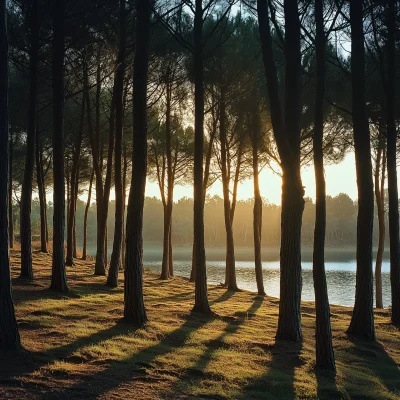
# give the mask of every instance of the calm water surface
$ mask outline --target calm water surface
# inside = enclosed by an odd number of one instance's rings
[[[344,250],[326,249],[326,272],[329,300],[331,304],[350,306],[354,305],[356,273],[355,250],[343,249]],[[237,281],[239,288],[256,292],[256,285],[253,256],[253,249],[249,248],[235,248]],[[279,297],[280,276],[279,269],[279,249],[263,249],[263,274],[266,293],[271,296]],[[206,249],[207,257],[207,276],[209,284],[217,285],[225,280],[225,249],[221,248]],[[303,283],[302,292],[302,300],[309,301],[314,301],[314,293],[312,273],[312,249],[302,249],[302,256]],[[174,251],[174,274],[189,278],[191,269],[191,247],[184,248],[176,247]],[[144,261],[145,267],[156,273],[161,272],[162,249],[158,246],[144,245]],[[391,298],[389,268],[389,263],[387,258],[382,264],[383,302],[385,308],[391,305]],[[89,254],[95,254],[95,246],[88,248]],[[109,255],[112,249],[110,245]]]
[[[356,264],[354,260],[349,262],[326,262],[326,272],[329,300],[331,304],[350,306],[354,305],[356,275]],[[254,268],[254,262],[237,261],[236,265],[237,281],[239,288],[255,292],[257,291]],[[279,261],[263,262],[263,272],[265,289],[267,294],[275,297],[279,297]],[[314,300],[314,293],[311,262],[302,262],[303,276],[302,300],[310,301]],[[207,261],[207,276],[209,284],[218,284],[225,281],[225,262],[221,261]],[[384,307],[388,307],[391,303],[390,290],[389,263],[384,261],[382,268],[383,294],[383,301]],[[185,277],[190,277],[191,264],[190,260],[180,260],[174,262],[174,266],[175,274]],[[144,266],[154,272],[159,272],[161,269],[161,261],[146,261]]]

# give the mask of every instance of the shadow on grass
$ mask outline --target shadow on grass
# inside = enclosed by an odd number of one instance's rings
[[[330,371],[323,371],[317,370],[315,371],[317,386],[317,398],[321,400],[339,400],[343,398],[343,396],[337,387],[336,382],[336,376],[334,372]]]
[[[121,360],[113,361],[103,370],[93,374],[85,376],[72,386],[60,391],[56,390],[41,397],[43,399],[70,399],[73,393],[73,398],[95,398],[110,391],[117,388],[122,384],[134,381],[150,381],[159,380],[163,378],[153,376],[150,372],[153,368],[151,364],[157,357],[165,355],[184,345],[190,334],[211,320],[209,318],[194,314],[190,314],[181,326],[172,332],[166,335],[156,344],[152,346],[144,348],[133,355]],[[84,346],[90,346],[99,342],[105,339],[110,340],[114,336],[125,333],[130,327],[122,322],[116,326],[88,337],[80,339],[71,344],[66,345],[52,351],[52,353],[58,355],[70,353]],[[67,357],[64,361],[69,361]]]
[[[384,385],[387,389],[387,390],[399,396],[400,396],[400,368],[387,352],[381,344],[377,342],[372,342],[359,340],[349,337],[350,342],[354,345],[351,349],[356,357],[370,370],[372,375],[377,377],[383,386]]]
[[[243,388],[238,398],[242,400],[253,399],[270,399],[291,400],[297,398],[294,387],[295,373],[295,368],[299,367],[304,363],[299,356],[303,345],[300,343],[277,341],[274,345],[270,347],[271,359],[265,363],[266,373],[259,378],[251,382]]]
[[[254,318],[257,311],[261,306],[263,302],[263,297],[256,297],[249,309],[244,312],[239,312],[235,313],[236,318],[221,318],[229,323],[228,324],[222,333],[217,338],[210,340],[207,344],[207,348],[197,361],[196,364],[186,370],[185,374],[179,379],[180,390],[189,395],[198,384],[205,378],[207,374],[205,371],[208,365],[212,360],[216,352],[217,351],[227,346],[224,342],[225,338],[236,333],[240,327],[246,320]],[[230,298],[235,292],[233,291],[225,292],[225,293],[216,300],[214,302],[224,301]],[[220,397],[216,394],[213,394],[213,399],[217,399]]]
[[[209,301],[210,305],[222,302],[224,302],[230,299],[237,291],[230,290],[226,290],[224,293],[217,298],[211,301]]]

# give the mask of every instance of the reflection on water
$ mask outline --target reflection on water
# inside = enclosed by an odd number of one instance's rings
[[[354,306],[356,274],[355,275],[356,266],[355,261],[351,262],[326,262],[326,271],[329,299],[330,303],[347,306]],[[240,261],[236,263],[237,280],[239,288],[251,291],[257,291],[256,285],[254,267],[254,263],[244,261]],[[263,272],[265,289],[267,294],[275,297],[279,297],[279,261],[273,262],[263,262]],[[312,273],[312,264],[309,262],[302,262],[303,277],[302,300],[309,301],[314,299],[314,293]],[[209,284],[219,284],[224,281],[225,275],[225,263],[222,261],[207,261],[207,276]],[[391,303],[390,290],[389,263],[384,262],[382,267],[383,299],[384,307],[388,307]],[[185,277],[190,277],[191,261],[180,261],[174,261],[174,266],[175,274]],[[161,271],[161,261],[145,261],[145,267],[155,272]]]

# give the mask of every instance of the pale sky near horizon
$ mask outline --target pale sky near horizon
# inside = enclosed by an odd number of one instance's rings
[[[342,162],[332,165],[327,165],[325,168],[327,195],[335,196],[341,193],[346,193],[355,201],[357,196],[356,176],[354,154],[352,152],[347,154]],[[270,202],[279,205],[281,200],[281,178],[270,170],[266,168],[260,173],[260,187],[261,195]],[[305,196],[315,199],[315,183],[313,166],[302,168],[302,178],[305,189]],[[243,200],[248,199],[253,197],[253,183],[251,179],[247,179],[239,184],[238,193],[238,199]],[[183,197],[193,197],[193,186],[176,186],[174,193],[174,202]],[[148,181],[146,185],[146,196],[160,198],[160,192],[157,184],[153,182]],[[207,191],[211,196],[216,195],[222,196],[222,185],[219,180]]]

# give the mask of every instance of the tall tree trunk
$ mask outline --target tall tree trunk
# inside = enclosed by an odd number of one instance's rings
[[[41,244],[40,249],[42,253],[48,253],[47,244],[47,232],[46,209],[45,187],[44,176],[42,158],[42,151],[41,147],[40,134],[37,130],[36,137],[36,146],[35,150],[36,156],[36,167],[37,183],[39,195],[40,211],[40,240]]]
[[[257,0],[257,9],[259,25],[259,29],[270,107],[272,125],[281,161],[282,171],[281,247],[280,254],[280,295],[278,328],[276,338],[287,340],[298,341],[302,340],[300,303],[301,299],[302,278],[301,273],[301,234],[302,216],[304,208],[304,193],[300,171],[300,84],[301,61],[300,42],[300,26],[298,6],[298,0],[284,0],[285,28],[285,90],[284,113],[282,109],[279,93],[279,85],[273,51],[267,0]]]
[[[126,229],[126,241],[130,244],[126,248],[124,291],[124,320],[138,326],[142,326],[147,320],[143,296],[143,240],[142,236],[143,222],[143,213],[147,166],[147,87],[149,52],[151,5],[149,1],[135,2],[136,12],[136,33],[135,37],[136,49],[133,70],[133,131],[132,178],[128,206]]]
[[[335,370],[335,365],[330,318],[330,309],[326,281],[324,253],[326,229],[326,186],[324,172],[323,147],[324,113],[325,90],[326,84],[325,47],[324,14],[323,0],[315,0],[316,48],[317,75],[314,124],[313,149],[314,164],[316,188],[316,208],[314,236],[313,269],[313,275],[315,296],[316,318],[315,339],[316,337],[316,367],[331,370]]]
[[[80,155],[81,150],[81,146],[83,138],[84,123],[85,111],[85,99],[82,95],[81,112],[80,122],[78,134],[75,140],[73,154],[72,159],[72,163],[70,179],[70,200],[68,206],[69,208],[67,226],[67,244],[66,261],[66,265],[71,266],[73,265],[74,251],[74,226],[76,206],[78,176]]]
[[[171,82],[166,82],[166,121],[165,125],[166,137],[166,148],[167,170],[167,195],[166,204],[164,208],[164,225],[163,248],[163,255],[161,279],[168,279],[170,276],[169,272],[170,268],[169,264],[170,258],[169,252],[170,250],[170,238],[171,224],[173,201],[172,194],[173,196],[173,173],[172,162],[171,139],[171,108],[172,86]]]
[[[9,152],[9,170],[8,193],[8,213],[9,235],[9,248],[12,249],[14,248],[14,231],[13,208],[12,184],[13,180],[13,135],[12,128],[10,125],[10,129]]]
[[[88,218],[88,214],[91,202],[91,198],[92,188],[94,177],[94,170],[92,170],[92,172],[89,185],[87,202],[85,208],[84,216],[83,229],[83,237],[82,256],[82,260],[86,260],[87,258],[87,232]]]
[[[124,144],[124,151],[123,149],[124,156],[123,177],[122,183],[123,191],[122,189],[123,197],[123,219],[122,240],[122,244],[121,259],[120,270],[124,270],[125,262],[125,251],[126,247],[125,234],[125,221],[126,199],[126,186],[127,170],[128,164],[126,147]]]
[[[3,171],[0,175],[0,351],[18,350],[20,347],[20,340],[17,323],[16,321],[12,296],[9,251],[8,212],[8,193],[9,177],[8,173],[9,163],[8,100],[8,47],[6,23],[6,4],[5,0],[0,0],[0,171]]]
[[[351,49],[352,95],[352,112],[358,195],[357,244],[357,262],[355,303],[351,320],[347,333],[367,339],[374,340],[375,336],[373,308],[373,283],[372,260],[372,243],[374,208],[374,202],[369,124],[366,105],[365,84],[365,57],[363,23],[363,1],[350,2]]]
[[[78,259],[77,248],[76,225],[76,214],[78,197],[79,187],[79,162],[75,177],[75,194],[73,199],[74,203],[74,210],[73,231],[73,258]]]
[[[236,279],[234,245],[234,241],[231,216],[231,207],[229,186],[230,178],[228,170],[227,153],[229,150],[227,149],[226,126],[225,95],[225,89],[222,86],[220,96],[220,109],[219,122],[221,154],[221,167],[224,204],[224,216],[226,236],[226,271],[225,284],[229,290],[238,290]]]
[[[118,283],[118,273],[120,269],[123,234],[124,207],[123,192],[122,161],[122,145],[123,133],[124,111],[124,86],[125,64],[126,42],[126,21],[125,0],[120,0],[120,13],[119,52],[117,61],[116,82],[116,112],[115,150],[115,193],[116,199],[115,208],[115,221],[113,247],[108,275],[107,284],[112,287],[117,287]]]
[[[34,166],[35,158],[35,140],[37,124],[37,108],[38,86],[38,63],[39,41],[39,0],[33,0],[29,9],[30,51],[29,53],[30,63],[29,69],[30,79],[28,121],[27,140],[25,167],[21,194],[20,231],[21,253],[21,271],[20,278],[33,279],[32,258],[32,249],[31,245],[32,237],[31,214],[32,192]]]
[[[52,73],[53,95],[53,175],[54,179],[53,188],[53,202],[54,206],[53,227],[53,259],[51,283],[50,288],[60,292],[64,292],[68,291],[66,276],[64,244],[65,216],[65,195],[64,172],[64,65],[65,45],[64,26],[65,20],[64,11],[64,0],[52,0],[52,7],[53,29],[52,55]]]
[[[390,272],[391,288],[392,310],[392,322],[397,325],[400,325],[400,254],[399,231],[399,214],[396,155],[397,149],[397,134],[395,118],[395,114],[396,94],[395,90],[396,86],[396,50],[395,45],[396,23],[396,0],[389,0],[388,25],[388,41],[387,45],[388,51],[388,74],[387,79],[386,102],[387,144],[387,159],[388,181],[389,207],[389,223],[390,245]]]
[[[262,219],[262,201],[259,184],[259,171],[258,148],[259,122],[259,116],[254,113],[254,119],[252,137],[252,161],[253,173],[254,195],[253,220],[254,251],[255,261],[255,270],[258,295],[265,295],[262,266],[261,249]]]
[[[207,189],[209,179],[211,162],[213,151],[213,145],[217,132],[217,122],[218,118],[216,116],[213,120],[213,127],[208,145],[205,163],[203,183],[203,207],[204,207]],[[195,247],[195,243],[193,239],[192,252],[192,265],[190,277],[189,282],[195,282],[196,272]]]
[[[194,60],[195,106],[195,123],[194,158],[194,226],[195,268],[196,277],[195,280],[195,302],[193,311],[203,313],[210,313],[211,311],[208,300],[205,249],[204,238],[204,204],[203,197],[204,193],[203,170],[204,125],[204,99],[203,42],[203,9],[202,0],[196,0],[195,5],[194,28]]]
[[[110,114],[109,134],[108,153],[106,171],[106,175],[103,190],[103,196],[101,204],[100,217],[98,220],[98,229],[97,233],[98,237],[98,245],[102,240],[103,246],[103,255],[97,248],[95,270],[95,275],[106,275],[106,270],[108,255],[108,249],[107,226],[109,201],[112,179],[112,167],[115,138],[115,114],[116,92],[116,77],[115,75]]]
[[[105,225],[103,221],[103,208],[104,192],[102,166],[102,146],[100,136],[100,108],[101,86],[101,77],[100,48],[97,48],[97,55],[96,88],[95,115],[95,127],[93,128],[91,113],[91,102],[89,90],[89,84],[87,60],[84,61],[84,88],[86,104],[89,137],[92,151],[93,169],[95,173],[96,206],[97,224],[97,244],[95,268],[94,275],[105,275],[105,262],[104,251],[105,233],[104,229]],[[114,118],[113,103],[110,117]],[[110,126],[114,124],[110,121]]]
[[[169,273],[170,277],[173,277],[174,275],[173,255],[172,250],[173,252],[172,245],[172,215],[170,217],[171,219],[169,237]],[[170,213],[172,214],[172,212]]]
[[[377,208],[379,231],[378,247],[375,266],[375,278],[376,308],[383,309],[382,286],[382,266],[385,241],[385,222],[384,199],[385,163],[386,165],[385,144],[384,138],[382,135],[382,126],[380,126],[380,133],[375,170],[374,180],[375,192],[375,196]],[[379,125],[383,125],[381,121]],[[380,169],[382,164],[382,170]]]

